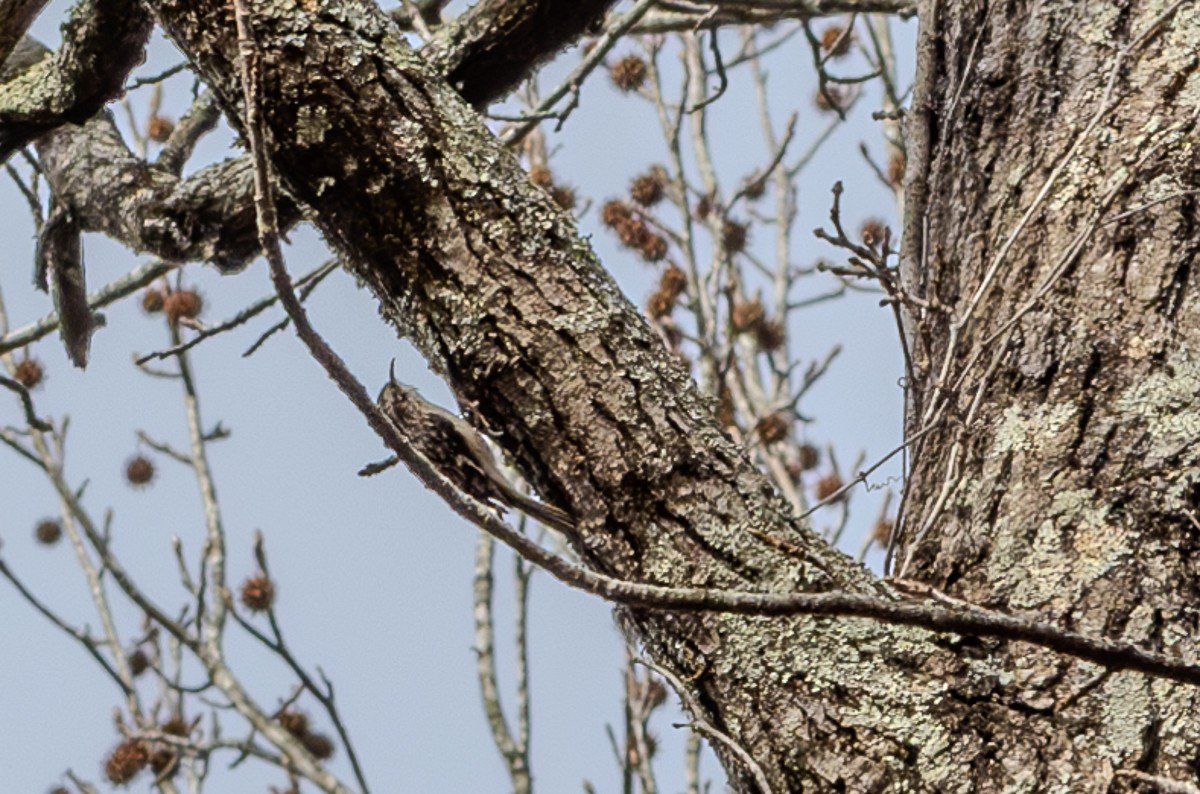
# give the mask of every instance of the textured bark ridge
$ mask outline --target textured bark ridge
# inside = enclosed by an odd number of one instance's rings
[[[0,88],[0,162],[42,133],[66,122],[77,124],[85,122],[121,93],[126,76],[143,58],[144,47],[152,28],[151,18],[138,0],[86,0],[77,6],[63,30],[64,46],[54,55],[45,59],[37,58],[37,45],[30,42],[20,48],[14,39],[31,21],[38,8],[28,3],[6,3],[0,42],[0,74],[11,69],[13,65],[6,62],[11,52],[24,67],[13,78],[4,73]]]
[[[1122,101],[1064,158],[1104,98],[1114,31],[1140,31],[1159,11],[1078,3],[1078,20],[1065,8],[1011,4],[991,16],[972,3],[941,10],[932,96],[937,114],[926,297],[939,299],[919,330],[917,415],[940,393],[954,396],[943,422],[918,452],[909,509],[908,573],[987,604],[1034,611],[1081,630],[1120,634],[1190,654],[1194,620],[1180,582],[1189,582],[1191,407],[1196,391],[1186,344],[1192,205],[1169,194],[1195,182],[1180,108],[1197,107],[1195,82],[1180,70],[1197,49],[1181,39],[1197,26],[1179,17],[1128,61],[1117,82]],[[543,496],[581,519],[576,548],[598,570],[640,582],[781,592],[837,589],[884,594],[887,588],[792,522],[786,508],[712,418],[712,408],[605,273],[574,228],[489,134],[475,113],[370,2],[262,2],[252,5],[271,158],[281,181],[379,300],[383,315],[412,338],[499,435],[501,443]],[[622,616],[656,660],[686,681],[703,717],[748,750],[776,791],[1103,791],[1119,766],[1186,775],[1194,741],[1189,691],[1132,674],[1106,676],[1041,652],[853,620],[627,612]],[[154,0],[153,11],[236,121],[242,114],[234,29],[223,0]],[[949,345],[950,321],[974,305],[951,363],[965,374],[949,391],[931,385]],[[989,278],[985,274],[1052,169],[1061,173]],[[990,339],[1056,270],[1047,294],[998,341]],[[718,746],[736,791],[758,791],[741,761]],[[1085,249],[1061,265],[1063,247],[1093,225]],[[789,557],[748,530],[783,538],[800,551]],[[948,463],[959,479],[940,497]]]
[[[922,271],[908,274],[932,307],[917,325],[919,374],[913,396],[914,431],[936,421],[936,430],[917,448],[896,569],[966,600],[1195,659],[1199,581],[1200,311],[1197,301],[1198,202],[1200,166],[1196,150],[1200,16],[1190,3],[1122,2],[1058,4],[940,3],[941,68],[933,83],[928,232]],[[1045,653],[1026,653],[1012,672],[1012,697],[990,708],[1021,712],[1048,744],[1026,762],[1066,790],[1103,790],[1113,767],[1129,766],[1192,781],[1197,776],[1197,690],[1131,675],[1100,676],[1093,668]],[[1003,725],[1012,718],[996,721],[997,764],[1018,761]],[[1082,767],[1071,762],[1070,745],[1094,759]]]

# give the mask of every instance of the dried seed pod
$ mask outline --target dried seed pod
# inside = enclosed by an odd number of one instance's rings
[[[764,320],[755,329],[756,339],[760,348],[765,351],[770,352],[780,349],[786,341],[786,330],[782,322],[775,320]]]
[[[762,197],[765,193],[766,179],[763,179],[760,174],[756,174],[747,179],[742,190],[743,194],[750,200],[756,200]]]
[[[174,130],[175,126],[173,122],[166,118],[156,114],[149,119],[147,134],[150,139],[157,143],[162,143],[166,142]]]
[[[675,305],[675,296],[665,293],[660,290],[651,295],[647,304],[647,312],[649,316],[655,319],[661,319],[670,315]]]
[[[660,279],[659,291],[664,294],[670,295],[675,299],[685,291],[687,284],[687,277],[683,270],[674,265],[670,265],[664,271]]]
[[[787,439],[791,426],[791,417],[787,412],[778,411],[760,419],[755,429],[761,441],[765,444],[771,444]]]
[[[324,735],[319,733],[309,733],[300,738],[303,745],[315,758],[322,761],[327,760],[333,756],[335,750],[335,746],[331,739]]]
[[[853,31],[837,25],[833,25],[824,29],[821,36],[821,48],[829,57],[838,58],[844,56],[849,52],[854,39]]]
[[[550,188],[550,194],[551,198],[557,206],[565,211],[572,211],[575,207],[577,202],[574,189],[564,186],[555,185]]]
[[[635,218],[631,217],[617,226],[616,231],[623,245],[633,248],[637,248],[641,246],[646,238],[652,234],[646,224],[639,218]]]
[[[886,547],[890,545],[890,541],[895,528],[895,524],[894,520],[884,517],[880,517],[875,523],[872,534],[872,540],[881,547]]]
[[[815,494],[818,501],[822,501],[829,498],[844,487],[844,483],[840,475],[836,472],[831,472],[816,483],[815,490]],[[839,499],[844,499],[844,493]]]
[[[203,299],[196,291],[184,289],[171,292],[164,300],[164,308],[168,321],[173,326],[177,326],[182,319],[196,319],[203,309]]]
[[[633,181],[630,188],[630,195],[633,200],[644,207],[649,207],[655,205],[663,198],[668,177],[664,168],[656,165],[646,173],[638,176]]]
[[[552,173],[548,166],[544,165],[534,165],[529,172],[530,181],[534,184],[544,188],[548,188],[552,186],[554,182]]]
[[[150,659],[142,648],[138,648],[128,655],[127,660],[130,669],[130,673],[135,677],[142,675],[150,666]]]
[[[244,605],[253,612],[262,612],[267,610],[272,606],[275,596],[275,587],[273,581],[265,574],[261,573],[243,582],[241,593],[241,600]]]
[[[143,455],[136,455],[127,461],[125,469],[125,476],[129,485],[138,489],[144,488],[152,484],[156,472],[153,462]]]
[[[44,519],[35,526],[35,537],[38,542],[44,545],[51,546],[56,544],[61,538],[63,531],[61,525],[58,521],[51,519]]]
[[[161,730],[165,733],[173,736],[186,737],[191,733],[191,727],[182,715],[176,714],[161,726]]]
[[[161,745],[154,750],[149,759],[149,765],[157,781],[166,780],[174,776],[179,770],[178,756],[169,746]]]
[[[603,205],[601,214],[603,223],[607,226],[615,229],[632,219],[632,210],[623,202],[619,200],[610,200]]]
[[[870,247],[877,247],[881,245],[890,233],[886,225],[880,219],[872,218],[865,221],[862,225],[860,232],[861,238],[864,244]]]
[[[308,716],[302,712],[294,710],[287,710],[279,714],[276,719],[285,730],[297,737],[302,737],[308,734],[309,728]]]
[[[149,314],[153,314],[163,311],[165,300],[165,296],[162,290],[155,287],[148,287],[142,294],[141,304],[143,311]]]
[[[13,375],[14,379],[27,388],[32,390],[44,382],[44,368],[38,359],[26,355],[15,367]]]
[[[746,245],[748,228],[746,224],[730,220],[726,220],[723,225],[722,230],[722,241],[725,248],[729,253],[738,253],[744,250]]]
[[[665,238],[646,229],[645,233],[641,235],[638,242],[637,249],[643,258],[649,262],[657,262],[663,260],[669,251],[669,245]]]
[[[128,739],[117,746],[112,753],[106,763],[105,768],[106,775],[110,782],[120,785],[130,781],[148,765],[150,755],[146,743],[139,739]]]
[[[647,65],[643,59],[635,55],[630,55],[619,60],[610,70],[610,74],[615,85],[622,91],[627,93],[639,89],[644,83],[647,76]]]
[[[743,333],[755,330],[763,321],[765,317],[765,311],[760,300],[756,298],[750,301],[743,301],[736,304],[731,313],[731,323],[736,333]]]

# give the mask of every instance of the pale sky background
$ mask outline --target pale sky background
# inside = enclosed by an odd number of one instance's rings
[[[239,330],[205,342],[192,355],[205,425],[223,424],[233,436],[209,448],[228,538],[230,582],[236,586],[254,572],[252,537],[261,528],[279,589],[278,614],[293,651],[311,671],[319,665],[329,675],[373,791],[504,792],[510,787],[481,710],[474,668],[471,585],[475,532],[402,470],[363,480],[355,471],[384,454],[380,443],[290,332],[276,335],[251,359],[240,355],[281,314],[275,309]],[[159,475],[152,489],[134,492],[123,481],[124,462],[139,450],[136,429],[185,449],[186,429],[178,382],[147,377],[132,365],[132,356],[167,346],[165,325],[129,301],[105,310],[108,326],[95,335],[87,371],[71,368],[56,334],[33,346],[49,377],[35,396],[40,415],[71,416],[66,474],[75,485],[88,481],[85,504],[98,519],[111,506],[115,551],[145,589],[171,612],[185,602],[169,547],[172,535],[181,537],[190,563],[198,558],[203,526],[195,482],[183,466],[153,453]],[[119,739],[111,719],[121,695],[86,653],[0,583],[0,791],[38,794],[62,782],[67,767],[105,789],[102,763]],[[534,785],[539,792],[578,792],[585,778],[600,792],[619,791],[619,775],[604,732],[606,723],[621,731],[622,644],[607,605],[537,574],[533,580],[530,622]],[[822,358],[835,342],[845,346],[840,360],[801,405],[812,442],[834,442],[845,469],[862,449],[870,463],[900,443],[900,360],[891,317],[874,296],[852,296],[800,312],[791,325],[793,349],[807,360]],[[550,136],[555,176],[595,202],[579,224],[633,302],[643,305],[655,275],[632,254],[620,249],[596,217],[603,200],[624,194],[630,178],[666,156],[650,104],[614,93],[603,73],[594,76],[561,134]],[[100,631],[82,574],[68,545],[44,548],[31,537],[36,522],[58,512],[52,488],[27,461],[0,447],[0,555],[45,602],[76,623]],[[798,265],[837,255],[809,234],[827,220],[830,186],[840,178],[848,187],[843,203],[848,229],[875,215],[897,228],[893,199],[866,167],[857,147],[865,139],[878,161],[886,160],[871,111],[879,106],[872,92],[802,175],[794,260]],[[373,392],[382,384],[393,356],[404,378],[446,405],[447,391],[379,318],[374,300],[340,272],[328,279],[308,304],[315,324]],[[32,289],[32,222],[17,188],[4,178],[0,198],[6,221],[0,228],[0,283],[14,328],[50,312],[50,298]],[[709,122],[724,187],[767,162],[747,81],[736,75]],[[798,36],[769,62],[778,134],[792,108],[800,109],[798,153],[823,129],[828,118],[811,107],[816,88],[808,46]],[[271,290],[264,264],[258,262],[236,277],[221,277],[208,265],[187,265],[183,279],[204,293],[206,322],[217,323]],[[273,709],[294,683],[281,664],[231,623],[226,640],[231,664],[261,705]],[[253,762],[229,773],[230,754],[215,757],[208,792],[254,792],[287,785],[283,774]],[[87,277],[93,290],[148,260],[93,234],[86,239]],[[669,725],[681,716],[666,708],[659,720],[659,783],[664,792],[683,791],[683,732]],[[501,683],[511,692],[511,558],[501,551],[497,595]],[[292,233],[288,264],[296,276],[327,258],[318,234],[306,227]],[[855,555],[876,513],[882,489],[860,494],[842,547]],[[182,59],[170,44],[157,37],[139,75],[151,75]],[[56,1],[42,14],[33,33],[52,45],[68,4]],[[140,635],[140,616],[111,587],[110,596],[126,640]],[[189,77],[169,81],[164,113],[176,119],[191,97]],[[230,134],[207,138],[188,171],[229,154]],[[903,80],[910,76],[915,22],[895,26]],[[572,50],[543,74],[545,91],[578,62]],[[18,401],[0,391],[0,424],[21,423]],[[751,230],[751,245],[770,261],[771,233]],[[315,701],[301,700],[320,731],[333,733]],[[709,755],[702,769],[722,791],[723,772]],[[830,276],[810,280],[803,294],[819,294],[834,285]],[[331,765],[346,781],[353,780],[341,747]],[[879,487],[900,472],[895,460],[871,479]],[[241,721],[229,716],[224,730],[237,735]],[[145,773],[128,790],[149,791]],[[135,107],[144,108],[149,90],[134,96]],[[149,701],[153,681],[141,679]]]

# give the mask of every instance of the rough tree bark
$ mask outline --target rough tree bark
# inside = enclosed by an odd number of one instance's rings
[[[930,113],[927,232],[916,282],[931,308],[919,319],[917,357],[921,368],[912,393],[913,430],[936,420],[936,430],[916,450],[896,568],[966,600],[1195,659],[1197,654],[1198,442],[1197,204],[1198,14],[1193,3],[1121,2],[1095,3],[942,3],[936,13],[936,72],[927,75]],[[1096,670],[1050,654],[1023,650],[992,687],[973,695],[974,778],[997,783],[1014,775],[1062,790],[1103,790],[1117,767],[1131,767],[1190,781],[1197,777],[1197,690],[1132,675],[1098,676]]]
[[[929,1],[922,8],[922,67],[914,124],[912,214],[908,282],[924,308],[914,312],[910,432],[920,432],[896,555],[898,569],[961,598],[1101,635],[1125,638],[1194,659],[1197,622],[1193,600],[1198,369],[1192,347],[1196,200],[1197,19],[1193,7],[1135,0],[1042,4]],[[384,316],[417,343],[464,403],[473,404],[541,496],[578,516],[577,551],[596,570],[637,582],[773,592],[841,590],[887,596],[890,588],[803,528],[714,419],[711,405],[615,286],[575,230],[488,132],[475,112],[370,1],[264,2],[253,4],[272,163],[287,190],[378,298]],[[1132,769],[1182,779],[1196,776],[1195,689],[1129,673],[1113,674],[1023,645],[950,636],[858,620],[691,615],[625,609],[621,617],[658,663],[683,679],[702,716],[748,751],[776,791],[1095,791],[1130,785],[1115,770]],[[242,117],[234,27],[224,0],[153,0],[148,5],[237,124]],[[126,216],[107,230],[136,247],[189,239],[190,230],[161,214],[149,238]],[[760,791],[740,759],[717,744],[735,791]],[[781,538],[797,551],[785,554],[760,535]],[[223,241],[210,237],[198,250],[217,252]]]

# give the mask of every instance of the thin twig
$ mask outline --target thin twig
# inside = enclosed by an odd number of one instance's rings
[[[16,380],[0,374],[0,385],[17,394],[21,401],[27,423],[31,427],[44,432],[49,432],[53,429],[52,425],[36,416],[31,397],[28,390],[23,384]]]
[[[532,789],[529,771],[522,748],[514,738],[503,712],[497,677],[494,650],[495,627],[493,613],[493,575],[495,540],[485,532],[480,532],[477,539],[474,578],[474,608],[476,671],[485,713],[493,742],[505,761],[508,773],[515,792],[526,794]]]
[[[85,633],[67,623],[36,597],[11,570],[4,561],[0,558],[0,575],[9,581],[25,600],[56,627],[80,643],[116,684],[127,697],[133,695],[132,688],[104,656],[95,640]],[[117,648],[112,651],[118,655],[121,649]]]
[[[217,325],[206,328],[190,339],[163,350],[141,356],[134,360],[136,364],[142,365],[152,360],[169,358],[191,349],[208,338],[240,326],[278,302],[278,295],[272,294],[251,304],[229,319]],[[298,287],[314,286],[339,267],[339,262],[336,258],[316,268],[295,281]],[[301,297],[302,301],[312,290],[307,290]]]
[[[578,93],[579,88],[590,73],[603,62],[605,56],[628,31],[655,5],[658,0],[639,0],[636,4],[599,38],[592,49],[574,71],[555,89],[548,94],[525,122],[504,137],[504,144],[511,148],[519,144],[544,118],[558,117],[560,127],[571,110],[577,105],[577,101],[558,113],[551,113],[552,108],[568,93]]]
[[[177,268],[179,265],[160,262],[154,262],[137,268],[88,296],[87,303],[91,311],[108,305],[151,283],[156,279]],[[48,335],[59,328],[58,314],[52,313],[35,322],[17,329],[0,337],[0,354],[21,348]]]
[[[656,672],[668,681],[680,696],[693,717],[693,721],[681,727],[688,727],[710,738],[718,741],[730,749],[750,772],[759,791],[763,794],[773,794],[773,789],[763,769],[746,749],[729,735],[718,729],[702,717],[707,712],[696,702],[691,690],[674,674],[644,658],[639,658],[637,662]]]
[[[195,464],[191,456],[176,449],[167,443],[154,440],[143,431],[140,430],[136,432],[136,437],[143,443],[152,449],[190,467]]]
[[[166,69],[156,74],[141,78],[137,78],[125,86],[125,93],[131,92],[144,86],[158,84],[183,71],[188,68],[188,62],[185,60]]]

